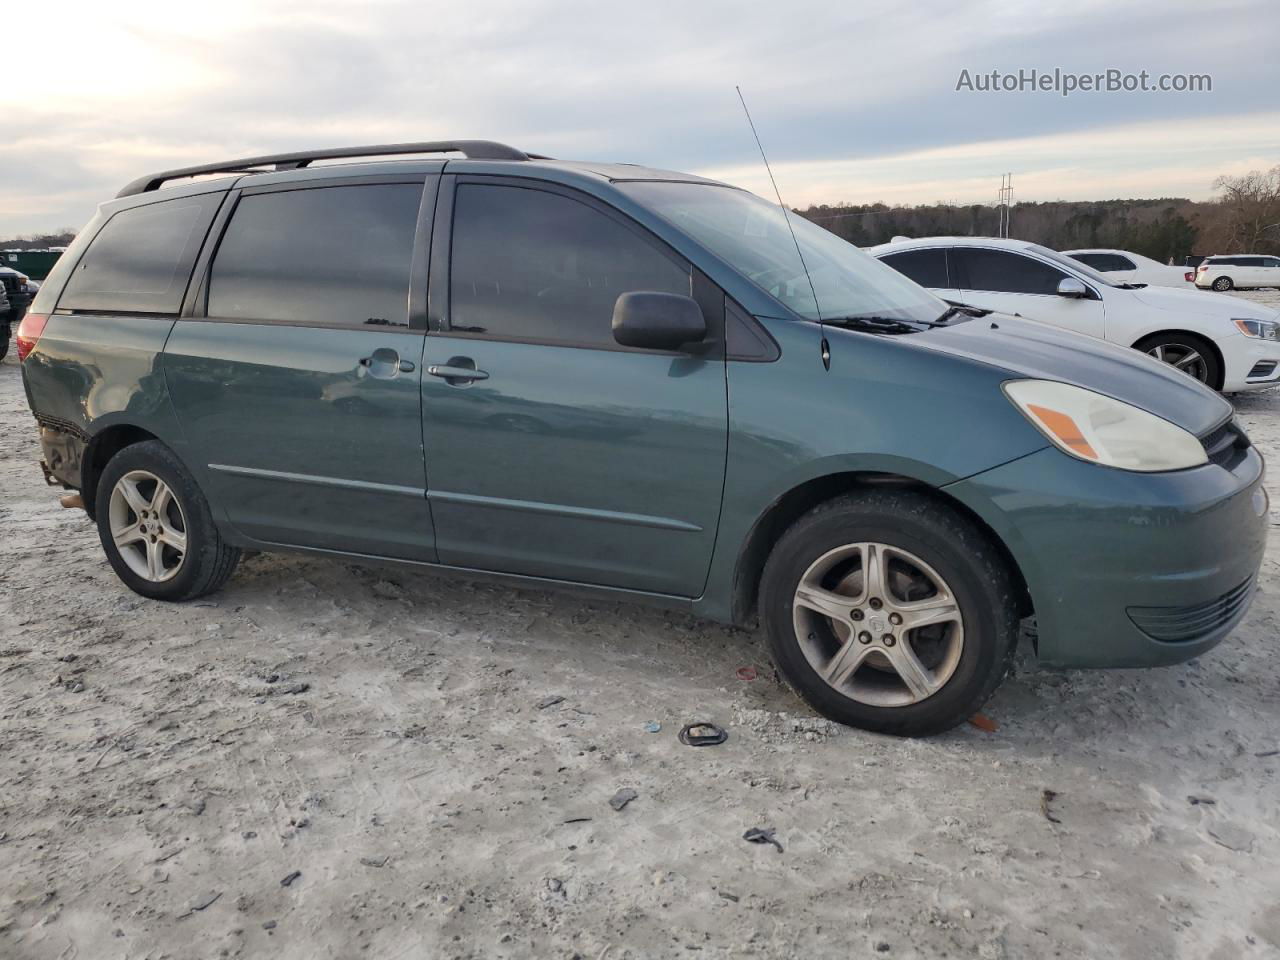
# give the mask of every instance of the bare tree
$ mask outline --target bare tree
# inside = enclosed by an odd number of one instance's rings
[[[1280,237],[1280,165],[1266,172],[1254,171],[1240,177],[1221,176],[1215,181],[1214,188],[1221,191],[1218,201],[1224,209],[1231,242],[1237,249],[1229,252],[1255,253],[1264,251],[1260,248],[1274,246]]]

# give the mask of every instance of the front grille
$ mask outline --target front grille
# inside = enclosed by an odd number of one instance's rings
[[[7,293],[11,296],[20,293],[18,279],[15,275],[9,274],[0,274],[0,283],[3,283]]]
[[[1202,438],[1201,438],[1208,460],[1212,463],[1231,469],[1239,463],[1251,443],[1243,428],[1232,418]]]
[[[1241,584],[1211,601],[1183,607],[1129,607],[1127,612],[1133,622],[1147,635],[1159,641],[1173,643],[1186,643],[1193,642],[1211,634],[1233,621],[1248,606],[1253,586],[1253,578],[1251,577]]]

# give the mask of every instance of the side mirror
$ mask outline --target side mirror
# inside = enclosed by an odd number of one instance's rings
[[[1088,297],[1089,293],[1087,286],[1077,278],[1071,277],[1064,277],[1060,282],[1057,288],[1057,295],[1061,297],[1079,299]]]
[[[612,319],[612,330],[615,341],[623,346],[660,350],[678,350],[687,345],[702,341],[706,337],[707,329],[701,308],[691,297],[657,292],[639,291],[625,293],[619,296],[615,304]]]

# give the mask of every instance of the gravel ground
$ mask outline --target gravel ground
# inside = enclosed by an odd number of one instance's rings
[[[1048,672],[1026,657],[987,709],[996,730],[968,726],[929,741],[901,741],[836,727],[816,717],[771,678],[760,637],[671,613],[307,558],[260,556],[245,562],[223,594],[181,607],[151,603],[126,591],[111,573],[83,513],[61,509],[37,471],[38,448],[13,356],[0,367],[0,957],[36,958],[282,957],[566,957],[759,956],[1250,958],[1280,953],[1280,658],[1276,644],[1280,538],[1273,538],[1251,615],[1227,642],[1200,661],[1155,671]],[[1239,398],[1240,416],[1265,454],[1280,450],[1280,392]],[[703,718],[731,732],[724,746],[693,750],[676,742],[680,725]],[[743,842],[751,827],[773,828],[783,849]],[[608,801],[623,787],[638,795],[619,812]]]

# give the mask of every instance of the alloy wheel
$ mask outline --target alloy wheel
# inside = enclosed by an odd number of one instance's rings
[[[133,573],[149,582],[160,583],[172,579],[182,568],[187,552],[187,524],[181,506],[170,487],[160,478],[146,470],[134,470],[121,477],[112,490],[109,505],[109,520],[112,539],[121,557]]]
[[[811,667],[835,690],[858,702],[874,706],[906,706],[922,701],[940,691],[954,674],[964,647],[964,621],[957,599],[943,578],[922,559],[903,549],[882,543],[869,542],[844,545],[819,557],[803,574],[793,596],[793,623],[799,645]]]
[[[1152,356],[1191,376],[1202,383],[1207,383],[1209,378],[1209,365],[1201,353],[1188,344],[1178,343],[1163,343],[1152,346],[1147,352]]]

